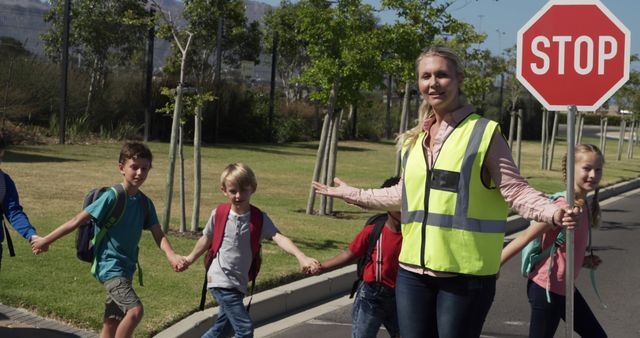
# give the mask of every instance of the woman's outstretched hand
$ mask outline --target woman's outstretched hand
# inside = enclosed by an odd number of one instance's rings
[[[312,182],[312,185],[316,192],[320,194],[332,197],[335,197],[343,199],[351,193],[359,189],[349,186],[348,184],[336,177],[334,179],[335,187],[328,186],[319,182],[315,181]]]

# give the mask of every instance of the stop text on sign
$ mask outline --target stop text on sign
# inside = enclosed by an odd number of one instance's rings
[[[568,106],[575,106],[580,111],[593,111],[598,109],[629,79],[630,57],[630,31],[598,0],[550,0],[517,32],[517,43],[516,77],[529,92],[548,110],[566,110]]]
[[[597,74],[601,75],[605,74],[605,65],[607,60],[611,60],[617,55],[618,49],[617,40],[612,36],[599,36],[595,42],[591,37],[584,35],[580,36],[573,40],[572,36],[562,35],[553,37],[539,36],[534,37],[531,42],[531,53],[541,60],[537,62],[530,63],[531,70],[534,74],[543,75],[550,71],[551,65],[551,57],[554,57],[549,50],[552,44],[557,45],[557,55],[554,56],[557,61],[557,67],[556,74],[561,75],[565,74],[565,66],[567,58],[567,44],[573,45],[573,53],[568,55],[569,63],[573,68],[577,74],[584,75],[590,74],[594,69],[594,61],[597,60]]]

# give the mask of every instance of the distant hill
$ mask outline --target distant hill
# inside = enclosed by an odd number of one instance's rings
[[[22,42],[27,49],[39,55],[44,55],[44,47],[40,35],[49,28],[43,19],[44,15],[49,9],[49,3],[38,0],[0,0],[0,36],[10,36]],[[257,21],[261,20],[265,13],[271,9],[270,5],[261,2],[246,0],[246,14],[249,21]],[[156,40],[154,63],[156,66],[161,64],[169,52],[169,44],[164,41]],[[158,3],[164,8],[169,10],[173,13],[180,13],[182,10],[182,2],[175,0],[158,0]]]

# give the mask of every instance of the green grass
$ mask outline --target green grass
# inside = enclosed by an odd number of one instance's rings
[[[219,189],[219,173],[229,162],[245,162],[253,168],[258,178],[258,189],[251,202],[266,211],[285,235],[289,237],[309,256],[325,259],[345,249],[364,221],[372,213],[335,201],[334,208],[341,217],[323,217],[307,215],[303,212],[306,205],[317,147],[317,143],[298,143],[286,145],[231,144],[207,147],[203,150],[203,179],[200,224],[204,224],[212,208],[225,200]],[[11,175],[19,189],[22,205],[42,236],[79,212],[84,194],[91,188],[122,181],[116,165],[120,144],[70,145],[15,146],[8,150],[1,168]],[[104,297],[103,287],[89,274],[89,265],[75,258],[74,236],[70,235],[53,244],[48,253],[33,257],[26,242],[13,232],[17,256],[11,259],[6,254],[0,274],[0,303],[28,308],[42,315],[62,320],[79,327],[100,331]],[[162,252],[155,245],[150,234],[145,231],[140,246],[140,262],[144,273],[145,287],[134,285],[145,306],[145,316],[136,333],[136,337],[149,337],[196,310],[199,300],[203,269],[199,262],[181,274],[173,272]],[[356,142],[341,142],[338,156],[337,175],[354,186],[377,187],[394,172],[394,148],[391,144]],[[257,286],[263,289],[303,277],[297,270],[297,262],[269,241],[263,245],[263,265]],[[563,189],[559,167],[564,144],[557,146],[553,172],[539,171],[539,144],[525,142],[523,148],[523,175],[536,187],[548,193]],[[168,144],[149,143],[155,157],[152,170],[142,190],[154,201],[159,214],[164,207],[164,182],[166,178]],[[626,161],[626,147],[621,161],[615,161],[616,142],[609,141],[603,186],[638,176],[640,165],[640,150],[636,149],[636,159]],[[185,148],[186,174],[187,223],[190,224],[192,192],[192,148]],[[191,250],[195,240],[186,237],[170,235],[170,241],[178,253],[185,254]],[[176,181],[172,210],[172,229],[178,229],[178,186]]]

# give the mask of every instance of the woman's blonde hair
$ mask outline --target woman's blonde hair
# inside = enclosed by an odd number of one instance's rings
[[[599,204],[599,187],[595,187],[592,205],[590,205],[591,217],[592,224],[590,225],[594,228],[599,228],[601,221],[601,208]],[[604,163],[604,157],[600,149],[596,146],[592,144],[577,144],[575,147],[575,158],[577,158],[579,154],[592,153],[596,153],[602,160],[603,165]],[[563,155],[562,166],[562,172],[565,183],[567,179],[567,154]],[[584,200],[576,198],[578,197],[574,195],[575,204],[580,207],[584,205]]]
[[[441,46],[432,46],[423,50],[423,51],[416,60],[415,67],[416,76],[420,77],[418,66],[419,68],[420,63],[425,57],[438,56],[446,59],[453,68],[457,76],[464,76],[464,71],[461,60],[455,52],[447,47]],[[405,145],[412,146],[416,140],[423,127],[424,121],[434,115],[434,112],[431,106],[423,99],[418,112],[418,122],[416,126],[402,134],[398,135],[397,140],[397,146],[400,151]],[[460,98],[463,102],[464,100],[461,89],[459,89]]]

